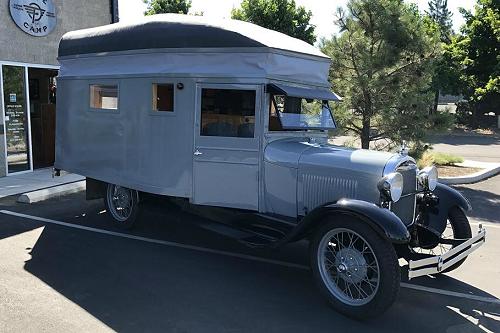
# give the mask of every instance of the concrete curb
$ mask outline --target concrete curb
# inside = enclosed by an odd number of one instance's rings
[[[78,192],[86,190],[86,181],[80,181],[52,187],[43,189],[21,194],[16,201],[20,203],[25,203],[29,204],[46,200],[56,197]]]
[[[469,167],[482,168],[483,170],[469,175],[456,177],[440,177],[439,180],[441,183],[448,184],[469,184],[478,182],[495,175],[500,173],[500,163],[494,163],[482,162],[466,160],[462,163],[457,163],[456,165],[465,167]]]

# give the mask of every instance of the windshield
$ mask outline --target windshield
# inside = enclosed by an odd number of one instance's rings
[[[327,101],[312,100],[282,95],[273,95],[270,116],[278,117],[282,128],[289,130],[298,130],[317,129],[324,130],[335,129],[336,125],[331,113],[331,111]]]

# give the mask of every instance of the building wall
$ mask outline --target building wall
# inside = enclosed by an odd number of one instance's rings
[[[15,24],[10,15],[9,5],[9,1],[5,0],[0,5],[0,45],[7,45],[10,47],[0,47],[0,60],[51,65],[58,65],[57,60],[57,51],[59,41],[63,34],[69,31],[74,30],[103,25],[111,23],[110,0],[53,0],[56,7],[57,24],[55,28],[48,36],[42,37],[35,37],[25,33]]]
[[[1,177],[5,176],[7,172],[6,167],[6,163],[5,158],[6,160],[5,143],[5,137],[4,132],[5,130],[3,126],[3,113],[1,110],[3,110],[3,101],[0,100],[0,178]]]
[[[5,0],[0,2],[0,46],[0,61],[6,61],[47,65],[58,65],[57,57],[58,45],[59,41],[63,34],[69,31],[108,24],[112,22],[110,0],[53,0],[56,7],[57,24],[55,28],[49,35],[42,37],[35,37],[28,34],[23,31],[15,24],[10,15],[9,0]],[[5,164],[5,150],[3,122],[4,113],[0,111],[0,173],[0,177],[6,175]],[[3,110],[3,101],[0,100],[0,110]]]

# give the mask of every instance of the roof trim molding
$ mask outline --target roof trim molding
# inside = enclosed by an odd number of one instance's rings
[[[231,53],[235,54],[239,53],[243,53],[247,54],[252,53],[258,54],[267,53],[278,54],[297,58],[306,59],[329,63],[331,59],[308,54],[294,52],[286,50],[261,46],[263,47],[248,47],[214,48],[165,48],[143,49],[116,51],[90,53],[62,56],[58,57],[58,60],[75,59],[93,57],[118,56],[125,55],[151,54],[156,53],[199,53],[224,54]]]

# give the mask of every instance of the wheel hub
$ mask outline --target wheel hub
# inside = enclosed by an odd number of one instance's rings
[[[351,283],[358,283],[365,279],[367,275],[367,264],[366,260],[362,254],[358,250],[351,248],[343,248],[336,254],[335,259],[335,265],[340,276],[344,280]]]
[[[117,193],[115,195],[115,199],[118,207],[124,207],[128,206],[129,200],[130,200],[129,196],[128,191],[120,187],[120,188],[117,189]]]

